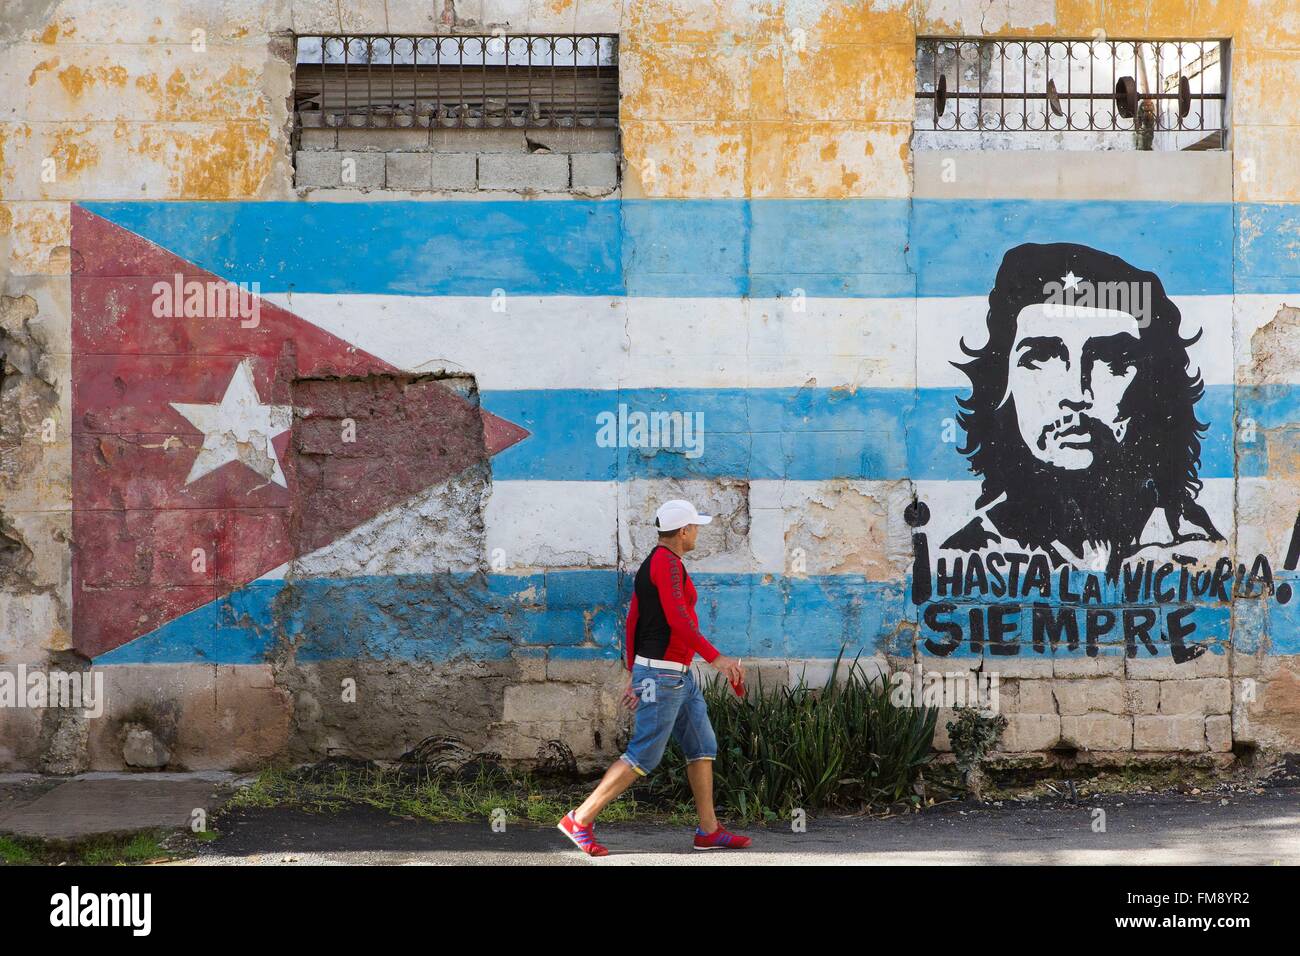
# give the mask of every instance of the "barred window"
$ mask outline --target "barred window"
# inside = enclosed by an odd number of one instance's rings
[[[549,129],[616,128],[618,111],[617,36],[600,34],[560,35],[501,35],[486,36],[329,35],[297,37],[294,107],[300,128],[373,128],[414,127],[457,129],[506,128]]]
[[[1048,39],[922,37],[917,39],[915,148],[1175,150],[1225,149],[1227,129],[1226,96],[1229,45],[1227,40]]]

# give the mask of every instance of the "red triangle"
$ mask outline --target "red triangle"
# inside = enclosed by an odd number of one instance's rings
[[[481,410],[485,443],[489,456],[495,455],[529,437],[530,433],[522,427],[486,410]]]

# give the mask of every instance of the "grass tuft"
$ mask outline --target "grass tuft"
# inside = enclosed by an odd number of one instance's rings
[[[165,845],[172,840],[169,832],[164,830],[148,830],[132,834],[98,836],[75,841],[50,841],[20,837],[0,836],[0,865],[58,865],[63,864],[97,866],[129,865],[170,860],[176,858],[178,851]]]
[[[351,805],[367,805],[401,816],[437,822],[461,822],[482,820],[500,809],[508,821],[552,824],[585,798],[589,784],[576,778],[564,780],[487,764],[472,765],[453,772],[416,767],[386,767],[328,762],[314,766],[289,770],[267,770],[232,799],[223,812],[244,807],[294,806],[309,812],[332,812]],[[625,821],[637,818],[639,809],[635,796],[628,794],[610,806],[601,819],[611,821]]]

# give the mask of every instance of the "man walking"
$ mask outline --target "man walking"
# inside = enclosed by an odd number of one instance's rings
[[[663,504],[656,513],[659,542],[639,568],[627,621],[625,659],[632,676],[622,702],[635,713],[633,732],[626,752],[610,766],[589,798],[556,825],[576,845],[590,856],[607,856],[608,850],[594,839],[594,821],[598,814],[639,777],[647,775],[659,764],[670,736],[677,741],[687,760],[687,774],[700,820],[693,843],[696,850],[748,848],[751,838],[730,833],[719,824],[714,812],[712,767],[717,745],[701,690],[689,669],[696,652],[727,678],[735,688],[743,688],[744,672],[739,660],[722,654],[701,634],[695,609],[696,591],[684,567],[681,556],[695,548],[699,526],[712,522],[687,501],[674,499]]]

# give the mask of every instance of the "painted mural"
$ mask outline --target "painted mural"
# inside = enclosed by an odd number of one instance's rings
[[[1156,274],[1114,255],[1079,243],[1027,243],[1006,250],[990,291],[982,341],[957,343],[964,358],[952,362],[969,380],[969,395],[956,398],[956,419],[965,437],[958,449],[979,481],[979,495],[951,532],[932,542],[929,507],[920,500],[908,508],[907,522],[916,529],[913,600],[921,609],[924,650],[941,657],[963,650],[994,655],[1121,652],[1130,657],[1167,653],[1178,664],[1229,643],[1221,614],[1198,634],[1197,605],[1207,606],[1211,617],[1238,599],[1269,599],[1286,606],[1293,596],[1291,583],[1276,583],[1269,556],[1260,553],[1235,562],[1221,528],[1233,528],[1232,495],[1202,495],[1203,440],[1213,431],[1232,436],[1234,421],[1220,410],[1202,420],[1206,386],[1194,347],[1209,333],[1208,348],[1231,348],[1230,316],[1192,329]],[[1294,572],[1300,537],[1300,517],[1282,566]]]
[[[1182,662],[1232,645],[1234,603],[1265,597],[1286,622],[1294,555],[1234,554],[1236,482],[1261,474],[1258,452],[1236,463],[1234,418],[1253,417],[1265,432],[1287,406],[1233,385],[1231,271],[1198,256],[1205,237],[1231,230],[1231,212],[1215,205],[1123,207],[1139,236],[1113,254],[1082,241],[1115,211],[1089,203],[917,202],[913,211],[893,202],[494,203],[504,234],[456,233],[461,257],[438,257],[460,225],[461,204],[328,206],[93,204],[74,210],[74,234],[85,263],[74,281],[76,645],[105,662],[266,661],[290,634],[299,657],[508,657],[517,647],[544,644],[572,659],[616,659],[628,557],[639,545],[638,509],[671,492],[743,488],[730,508],[737,545],[715,544],[698,572],[712,626],[750,657],[829,658],[839,653],[1160,656]],[[485,526],[453,560],[437,540],[412,536],[412,522],[434,515],[459,477],[487,467]],[[804,547],[787,531],[788,517],[851,487],[892,503],[856,545],[839,528]],[[249,305],[210,317],[198,301],[212,283],[237,283]],[[940,225],[953,222],[974,255],[955,262],[938,251]],[[689,422],[690,429],[636,442],[628,422]],[[914,546],[896,553],[889,527],[908,501]],[[848,258],[835,237],[866,229],[881,240]],[[733,316],[737,334],[697,336],[719,314]],[[847,567],[833,552],[850,546],[870,553],[869,563]],[[339,240],[368,223],[365,256]],[[489,277],[456,268],[468,256],[495,264]],[[749,219],[754,233],[734,244],[726,224]],[[548,232],[570,237],[558,258]],[[216,558],[196,573],[194,549]]]
[[[987,341],[961,369],[971,379],[972,397],[960,401],[959,417],[968,442],[961,450],[982,482],[977,515],[942,546],[974,552],[995,545],[1043,550],[1057,563],[1104,566],[1113,578],[1122,563],[1148,549],[1178,549],[1181,554],[1224,539],[1196,498],[1203,485],[1198,477],[1202,435],[1209,426],[1195,417],[1204,386],[1188,357],[1179,313],[1153,274],[1141,272],[1122,260],[1083,246],[1021,246],[1006,253],[990,298]]]

